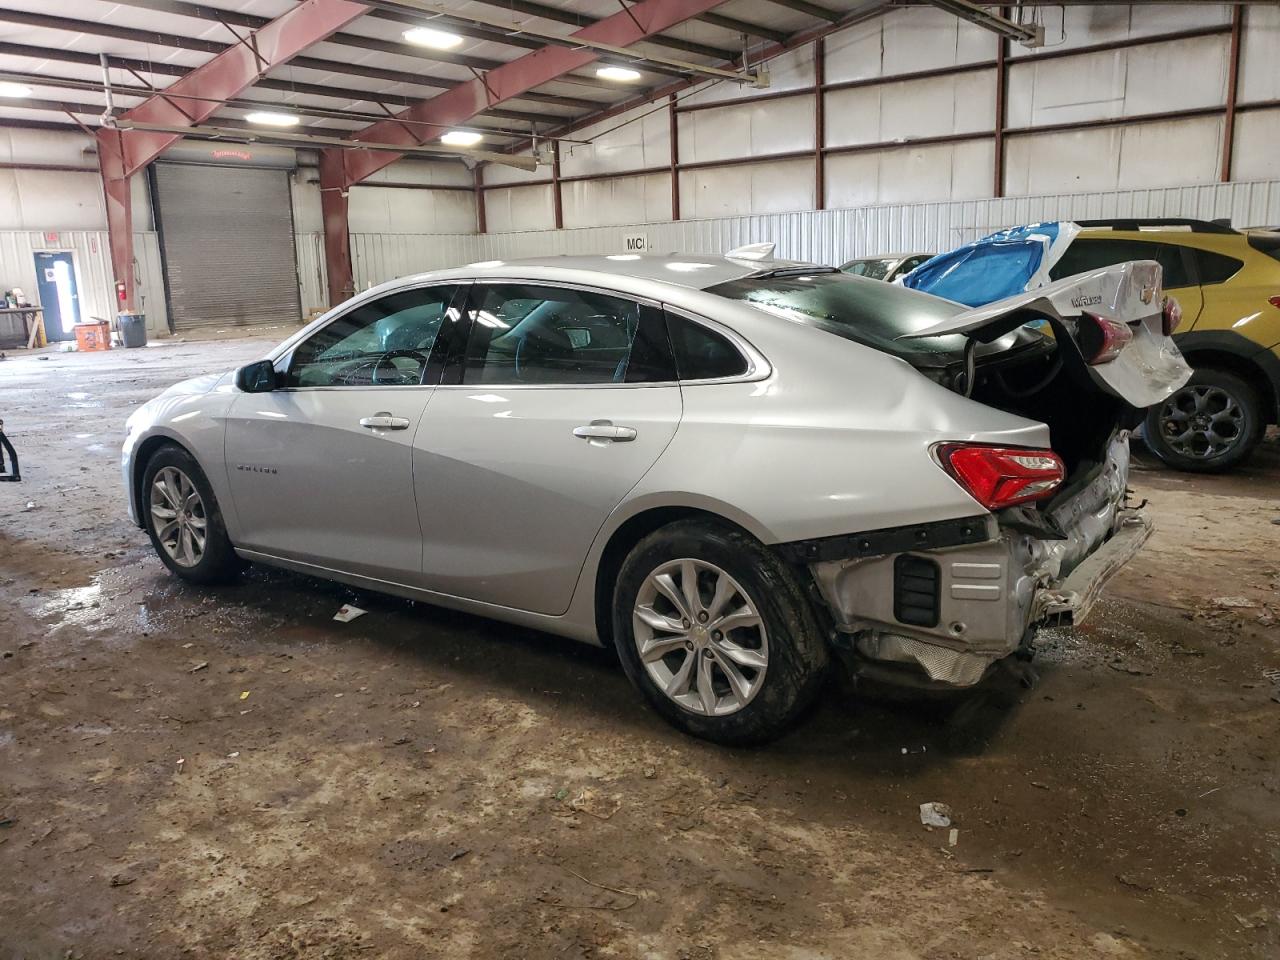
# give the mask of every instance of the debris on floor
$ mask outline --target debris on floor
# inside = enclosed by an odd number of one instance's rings
[[[919,808],[921,825],[942,828],[950,827],[952,820],[952,810],[948,804],[937,802],[921,803]]]
[[[337,612],[334,616],[333,620],[344,623],[350,622],[366,613],[368,611],[350,604],[344,604]]]

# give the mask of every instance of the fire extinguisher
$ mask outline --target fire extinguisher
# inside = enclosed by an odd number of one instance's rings
[[[127,301],[127,292],[126,283],[122,280],[117,280],[115,284],[117,299],[120,305],[123,306]]]

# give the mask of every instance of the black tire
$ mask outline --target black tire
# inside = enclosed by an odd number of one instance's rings
[[[1203,473],[1215,473],[1230,470],[1247,459],[1260,442],[1266,427],[1266,417],[1257,391],[1240,376],[1224,370],[1207,367],[1194,370],[1188,383],[1167,400],[1148,409],[1144,425],[1144,439],[1150,450],[1166,464],[1178,470]],[[1188,439],[1179,440],[1174,435],[1189,422],[1174,419],[1178,411],[1197,417],[1216,412],[1223,402],[1230,402],[1238,412],[1238,416],[1212,426],[1213,435],[1197,431]],[[1230,430],[1229,442],[1219,446],[1223,429]],[[1205,423],[1202,419],[1191,423],[1192,429]],[[1197,412],[1197,402],[1206,409]]]
[[[613,628],[616,647],[627,675],[657,712],[677,727],[698,737],[726,745],[747,745],[768,741],[783,732],[812,702],[826,675],[828,652],[818,618],[797,576],[774,554],[744,532],[711,521],[691,520],[675,522],[650,534],[636,545],[623,563],[614,591]],[[749,667],[738,674],[759,682],[743,706],[723,715],[708,715],[683,706],[664,693],[641,659],[632,615],[648,578],[665,564],[687,559],[719,568],[742,592],[728,595],[724,610],[738,598],[754,606],[766,632],[760,636],[756,627],[727,628],[716,636],[738,647],[756,644],[766,649],[767,662],[761,674]],[[685,646],[672,649],[665,659],[670,664],[683,664],[688,656],[701,666],[700,656],[706,656],[708,675],[725,698],[737,696],[719,659],[726,648],[711,642],[711,621],[696,642],[706,645],[690,652]],[[712,588],[705,578],[717,576],[713,571],[699,566],[701,603],[707,603]],[[661,599],[669,616],[676,605]],[[698,696],[691,686],[688,696]]]
[[[156,553],[171,572],[188,581],[200,584],[226,583],[236,578],[246,564],[235,553],[226,531],[225,524],[213,490],[206,475],[195,459],[184,449],[176,445],[166,445],[155,452],[145,467],[139,505],[144,524]],[[205,527],[204,549],[195,563],[188,565],[178,562],[162,544],[151,506],[152,491],[158,474],[167,468],[175,469],[188,479],[199,495]]]

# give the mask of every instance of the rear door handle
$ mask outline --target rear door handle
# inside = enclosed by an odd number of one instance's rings
[[[637,436],[637,430],[631,427],[614,425],[608,420],[594,420],[590,424],[576,427],[572,432],[575,437],[591,441],[596,440],[616,442],[626,442],[633,441]]]
[[[373,429],[403,430],[410,426],[410,420],[406,418],[393,416],[388,412],[380,412],[372,416],[361,418],[358,423],[363,427]]]

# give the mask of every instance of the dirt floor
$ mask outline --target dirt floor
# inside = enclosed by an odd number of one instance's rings
[[[0,957],[419,958],[424,957],[711,958],[1275,958],[1280,952],[1280,447],[1274,437],[1249,469],[1218,479],[1171,473],[1143,460],[1133,482],[1161,527],[1144,552],[1116,581],[1087,629],[1042,636],[1041,683],[1014,701],[964,712],[853,702],[834,684],[799,730],[763,750],[729,751],[681,736],[643,707],[610,654],[547,636],[260,567],[232,588],[193,589],[170,577],[125,515],[117,459],[125,416],[168,383],[260,356],[284,329],[254,339],[166,343],[107,354],[20,353],[0,363],[0,414],[22,457],[23,484],[0,484]],[[920,803],[949,803],[958,833],[921,827]],[[350,598],[371,612],[345,626],[330,618]]]

